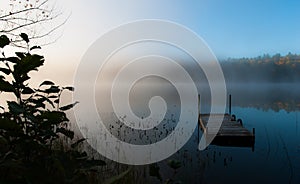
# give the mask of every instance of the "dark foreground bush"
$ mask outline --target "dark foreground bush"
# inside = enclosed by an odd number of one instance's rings
[[[9,38],[4,35],[0,36],[0,49],[1,53],[0,60],[0,93],[9,93],[15,96],[15,101],[7,101],[7,109],[0,105],[0,183],[85,183],[89,182],[89,176],[91,168],[106,164],[100,160],[88,160],[87,154],[76,149],[77,145],[85,140],[82,139],[73,142],[74,132],[67,128],[69,121],[65,112],[75,106],[78,102],[73,103],[65,106],[60,106],[60,98],[63,91],[73,91],[74,87],[61,87],[52,82],[47,80],[41,83],[37,89],[30,87],[27,81],[30,79],[29,72],[36,71],[44,64],[44,57],[33,53],[40,46],[31,46],[27,35],[23,33],[20,36],[27,45],[24,52],[15,52],[15,56],[7,57],[3,51],[10,43]],[[73,141],[70,149],[56,149],[54,145],[57,141],[64,137]]]

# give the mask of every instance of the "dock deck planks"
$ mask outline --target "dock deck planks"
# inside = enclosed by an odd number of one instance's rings
[[[199,124],[203,132],[206,136],[210,136],[216,134],[211,144],[222,146],[244,147],[252,147],[252,149],[254,149],[255,137],[255,131],[251,132],[244,127],[241,123],[234,120],[233,119],[231,115],[227,114],[221,115],[223,114],[200,114],[199,117]],[[219,127],[218,128],[217,120],[221,120],[222,122],[221,126]],[[208,119],[210,118],[212,122],[208,124]]]

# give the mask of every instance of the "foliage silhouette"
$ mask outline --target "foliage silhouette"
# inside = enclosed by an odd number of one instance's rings
[[[60,107],[60,100],[62,92],[67,91],[74,92],[74,88],[69,86],[65,87],[56,86],[54,82],[47,80],[41,83],[37,89],[30,87],[27,81],[30,79],[29,72],[36,71],[44,64],[44,57],[40,55],[30,53],[36,49],[40,49],[39,45],[30,47],[30,43],[27,34],[23,33],[19,36],[25,41],[28,49],[24,52],[15,52],[16,56],[10,57],[5,56],[3,49],[11,43],[8,37],[4,35],[0,36],[0,46],[2,50],[2,57],[0,57],[0,92],[8,93],[12,94],[16,97],[16,101],[7,101],[8,110],[0,106],[0,182],[35,183],[73,183],[77,181],[87,182],[88,178],[82,173],[86,173],[91,167],[105,165],[104,161],[98,160],[88,160],[87,153],[76,150],[77,146],[85,140],[83,139],[77,140],[71,146],[72,149],[67,150],[54,148],[53,144],[63,137],[72,140],[74,137],[74,132],[68,128],[68,124],[69,120],[66,115],[65,111],[74,107],[78,102],[73,103],[65,106]],[[82,176],[78,181],[78,175]]]

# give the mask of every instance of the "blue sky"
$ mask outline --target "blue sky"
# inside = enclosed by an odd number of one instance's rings
[[[89,45],[104,33],[117,26],[124,23],[142,19],[161,19],[173,21],[188,27],[204,39],[211,48],[217,57],[221,58],[234,57],[253,57],[267,53],[274,54],[276,53],[287,54],[289,51],[293,53],[300,53],[300,13],[299,9],[300,5],[300,1],[294,0],[287,1],[269,0],[191,0],[187,1],[173,0],[105,0],[89,0],[85,1],[79,0],[65,0],[64,8],[72,10],[72,15],[69,21],[65,27],[64,35],[59,42],[71,49],[77,50],[80,53],[86,50]],[[77,38],[82,47],[74,46],[72,38],[80,35],[81,38]]]
[[[213,1],[206,1],[206,7],[203,13],[190,14],[190,21],[188,23],[197,33],[203,37],[214,51],[216,55],[226,57],[243,57],[256,56],[265,53],[278,53],[285,54],[290,51],[299,53],[300,35],[300,28],[299,23],[300,17],[300,13],[299,9],[300,5],[300,1],[253,0],[249,1],[241,0],[217,0]],[[197,12],[195,7],[192,12]],[[197,4],[201,7],[201,2]],[[193,16],[195,20],[191,20]]]

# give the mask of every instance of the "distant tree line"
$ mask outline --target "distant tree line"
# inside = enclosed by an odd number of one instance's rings
[[[255,83],[258,82],[285,83],[288,82],[300,82],[300,55],[289,53],[287,55],[283,56],[276,54],[272,56],[268,54],[252,58],[238,58],[240,59],[233,58],[229,58],[221,62],[221,66],[222,66],[225,78],[227,82],[242,82],[240,83],[251,82]]]

